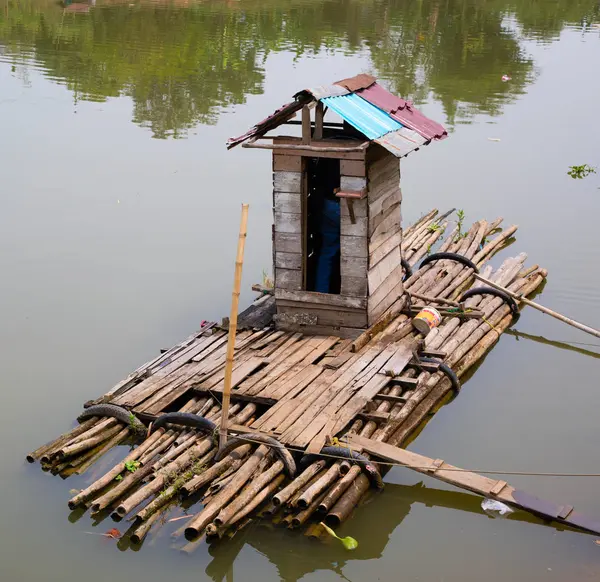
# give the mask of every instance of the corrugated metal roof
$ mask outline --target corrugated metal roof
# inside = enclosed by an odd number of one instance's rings
[[[425,138],[409,128],[404,127],[399,130],[388,133],[381,137],[374,140],[377,143],[385,148],[397,157],[403,157],[416,150],[421,146],[430,142]]]
[[[440,124],[430,119],[414,108],[412,103],[394,95],[384,89],[381,85],[375,83],[366,88],[357,92],[358,95],[385,111],[393,118],[400,122],[401,124],[414,130],[429,140],[434,139],[444,139],[447,135],[445,128]]]
[[[371,140],[378,138],[390,132],[395,131],[404,127],[398,121],[392,118],[383,111],[357,95],[353,93],[347,95],[335,97],[330,97],[322,99],[323,103],[329,107],[349,123]]]
[[[230,148],[250,139],[261,136],[292,118],[303,106],[320,100],[368,138],[375,141],[399,157],[406,155],[431,141],[444,139],[447,135],[445,128],[416,110],[412,103],[390,93],[376,82],[375,78],[366,74],[362,74],[340,81],[332,85],[325,85],[303,90],[294,95],[295,100],[279,109],[271,115],[257,124],[240,137],[230,139],[226,146]]]

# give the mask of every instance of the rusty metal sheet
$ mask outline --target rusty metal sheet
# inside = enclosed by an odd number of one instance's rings
[[[335,82],[335,84],[346,88],[348,91],[353,92],[363,89],[365,89],[370,86],[376,82],[376,78],[370,75],[363,73],[350,78],[345,79]]]
[[[390,93],[380,85],[375,83],[357,93],[366,100],[387,112],[392,118],[397,120],[403,125],[417,132],[428,140],[435,139],[443,139],[447,136],[447,132],[443,126],[427,117],[415,108],[412,103]]]
[[[429,143],[429,141],[416,132],[408,128],[404,127],[400,129],[386,134],[374,140],[378,144],[385,148],[397,157],[403,157],[416,150],[420,147]]]

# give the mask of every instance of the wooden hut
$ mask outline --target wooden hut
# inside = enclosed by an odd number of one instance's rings
[[[420,113],[408,102],[389,93],[369,75],[363,74],[330,85],[302,90],[292,100],[241,136],[228,140],[229,149],[241,143],[243,147],[273,149],[273,262],[277,328],[308,333],[355,337],[381,317],[402,294],[400,158],[428,143],[446,137],[445,128]],[[283,124],[300,126],[300,136],[269,136],[265,134]],[[324,121],[328,111],[335,112],[341,121]],[[294,120],[299,111],[302,120]]]

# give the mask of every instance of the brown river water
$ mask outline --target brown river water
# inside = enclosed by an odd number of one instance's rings
[[[494,259],[494,264],[521,251],[551,272],[540,302],[600,328],[598,252],[600,173],[576,181],[567,175],[570,165],[600,166],[600,6],[596,0],[348,0],[96,1],[95,6],[42,0],[0,0],[0,581],[5,582],[75,582],[193,580],[393,580],[465,582],[600,580],[600,548],[591,536],[547,526],[534,519],[492,519],[482,512],[479,499],[401,468],[390,471],[385,492],[358,509],[339,531],[360,541],[357,551],[311,541],[300,534],[253,525],[230,543],[182,556],[169,542],[169,523],[135,551],[119,551],[113,540],[84,533],[112,528],[110,520],[97,524],[66,507],[70,489],[83,487],[103,469],[95,467],[81,477],[64,481],[23,462],[25,453],[70,427],[83,402],[104,392],[131,370],[195,330],[201,321],[228,313],[240,202],[251,203],[242,299],[245,306],[253,297],[250,287],[270,268],[271,182],[269,153],[253,150],[225,150],[226,138],[242,133],[304,87],[327,83],[364,71],[377,75],[388,88],[420,105],[425,113],[447,125],[451,138],[409,156],[402,164],[405,220],[411,221],[430,208],[463,208],[469,221],[500,216],[520,226],[516,242]],[[527,308],[513,329],[564,343],[557,345],[506,333],[453,403],[444,407],[410,447],[415,451],[465,467],[516,471],[600,473],[598,361],[600,341]],[[600,517],[599,478],[513,477],[510,484]]]

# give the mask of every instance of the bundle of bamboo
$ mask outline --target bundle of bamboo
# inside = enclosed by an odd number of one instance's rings
[[[459,302],[462,293],[474,283],[474,268],[445,257],[422,266],[404,281],[406,292],[372,328],[355,341],[329,337],[309,337],[270,329],[248,330],[237,333],[231,384],[234,389],[229,415],[230,429],[243,438],[245,431],[268,433],[294,451],[319,452],[330,434],[342,441],[351,433],[396,446],[404,446],[451,391],[454,384],[437,364],[427,366],[412,358],[420,341],[426,352],[438,353],[459,378],[484,356],[512,321],[511,307],[500,297],[481,293]],[[266,445],[250,441],[215,463],[216,446],[213,436],[171,425],[157,430],[108,471],[69,501],[69,508],[85,505],[95,514],[110,508],[118,519],[132,514],[134,523],[129,533],[133,543],[140,543],[166,512],[183,498],[202,503],[202,509],[173,534],[197,541],[199,536],[220,537],[239,531],[256,511],[294,529],[314,522],[314,518],[335,526],[345,520],[370,488],[369,476],[352,459],[323,457],[309,463],[292,479],[286,477],[284,463]],[[206,417],[219,425],[221,413],[219,395],[223,391],[226,361],[226,333],[210,324],[153,361],[142,366],[97,402],[109,402],[127,407],[144,420],[174,408]],[[446,237],[439,250],[468,258],[486,278],[518,294],[531,295],[542,283],[547,273],[536,265],[525,269],[525,254],[505,260],[495,272],[485,263],[508,242],[518,227],[512,225],[492,238],[502,221],[477,221],[464,235],[458,226]],[[113,419],[92,418],[28,455],[28,461],[41,460],[43,467],[64,476],[83,472],[109,449],[128,440],[130,431]],[[402,254],[413,268],[445,234],[448,212],[440,217],[435,209],[403,232]],[[412,324],[409,307],[421,301],[443,304],[448,314],[423,340]],[[198,546],[193,541],[183,548],[187,553]]]

